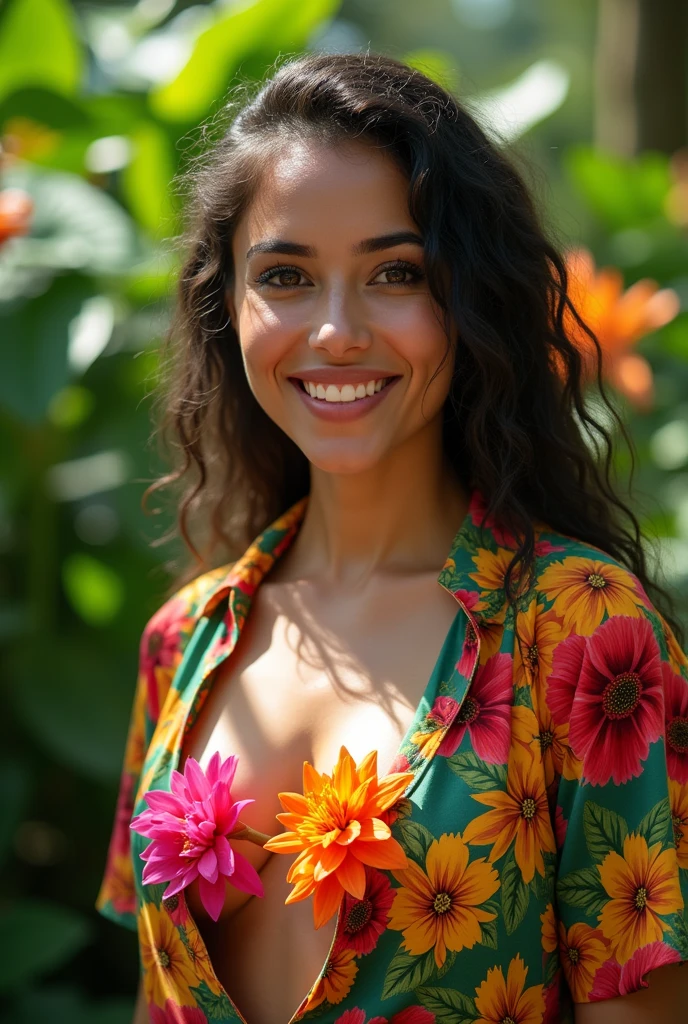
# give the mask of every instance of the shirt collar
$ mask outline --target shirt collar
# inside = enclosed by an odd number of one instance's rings
[[[454,539],[438,577],[438,583],[451,593],[479,623],[502,623],[508,603],[502,577],[517,545],[511,534],[496,526],[489,516],[481,529],[480,524],[486,509],[486,502],[481,491],[474,487],[470,493],[468,509]],[[200,611],[201,616],[209,616],[234,588],[250,598],[279,557],[287,550],[299,531],[308,503],[307,495],[293,505],[259,535],[246,551],[213,586],[212,590],[204,595],[204,603]]]

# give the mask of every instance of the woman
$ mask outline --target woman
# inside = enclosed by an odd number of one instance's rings
[[[324,1024],[571,1021],[586,1024],[678,1019],[688,987],[680,962],[688,957],[684,904],[688,863],[688,662],[675,637],[679,627],[651,602],[637,523],[591,455],[580,429],[596,427],[581,399],[581,356],[566,334],[572,310],[562,258],[546,239],[522,179],[452,96],[418,72],[384,56],[312,55],[286,63],[241,110],[196,176],[189,254],[182,273],[168,414],[183,461],[165,482],[190,479],[180,506],[180,532],[207,566],[224,547],[248,551],[234,563],[203,573],[172,596],[146,627],[116,825],[98,908],[139,931],[143,975],[135,1020],[279,1024],[316,1017]],[[375,750],[379,778],[407,772],[404,795],[377,815],[376,838],[401,845],[406,867],[386,869],[347,820],[324,825],[338,841],[296,899],[286,879],[287,862],[260,844],[235,839],[232,845],[260,875],[263,898],[227,884],[213,921],[198,879],[165,900],[162,885],[142,884],[144,838],[127,827],[152,790],[169,791],[172,768],[238,755],[231,797],[256,801],[242,812],[242,824],[264,835],[278,835],[279,793],[300,793],[310,770],[330,774],[344,746],[358,767]],[[330,859],[348,854],[351,877]]]

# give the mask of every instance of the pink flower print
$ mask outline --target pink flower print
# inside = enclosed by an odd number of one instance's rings
[[[183,892],[180,892],[162,901],[163,906],[171,920],[176,926],[182,926],[187,923],[189,916],[188,908],[186,902]]]
[[[153,790],[144,795],[149,807],[133,819],[129,827],[152,840],[140,855],[145,862],[142,878],[144,884],[169,883],[162,897],[169,900],[198,877],[201,902],[212,919],[217,922],[224,903],[226,880],[237,888],[258,896],[264,896],[262,881],[248,860],[230,846],[227,834],[236,829],[240,813],[253,799],[234,801],[230,793],[238,759],[234,754],[222,762],[217,751],[210,760],[206,775],[194,758],[187,758],[182,775],[174,769],[171,774],[171,791]]]
[[[579,679],[587,642],[585,637],[573,634],[565,640],[559,643],[555,649],[553,657],[552,670],[548,678],[546,700],[555,724],[562,726],[569,723],[578,680]]]
[[[357,899],[345,891],[341,916],[342,924],[338,941],[347,949],[354,949],[358,955],[364,955],[373,951],[380,936],[386,929],[389,911],[394,901],[394,890],[385,874],[380,870],[366,866],[366,885],[363,899]]]
[[[474,750],[483,760],[496,764],[507,764],[511,735],[511,706],[513,702],[513,663],[510,654],[499,653],[492,656],[484,665],[479,667],[457,715],[440,744],[437,753],[448,757],[454,754],[462,741],[465,731],[468,730]]]
[[[157,721],[160,710],[160,690],[156,672],[158,668],[168,669],[173,667],[179,654],[179,638],[188,607],[183,599],[169,601],[150,619],[141,639],[139,664],[146,681],[147,705],[148,714],[152,721]]]
[[[378,1015],[366,1021],[366,1014],[364,1010],[359,1008],[354,1008],[347,1010],[336,1020],[334,1024],[436,1024],[436,1014],[424,1007],[417,1005],[403,1009],[389,1018]]]
[[[668,774],[671,779],[682,784],[688,783],[688,682],[681,676],[676,674],[668,663],[663,662],[662,667],[664,684],[665,704],[666,753]]]
[[[593,785],[604,785],[611,779],[617,785],[641,774],[641,762],[647,758],[650,744],[659,738],[664,727],[663,682],[659,649],[648,619],[617,615],[600,625],[588,639],[570,716],[569,741],[574,753],[584,761],[583,772],[586,781]]]
[[[150,1024],[208,1024],[206,1015],[200,1009],[186,1006],[182,1007],[168,998],[163,1009],[154,1005],[149,1006],[149,1014]]]
[[[666,964],[679,962],[681,958],[679,952],[660,941],[655,941],[636,950],[631,958],[621,967],[615,959],[607,960],[596,972],[590,994],[590,1001],[597,1001],[622,995],[626,995],[648,986],[645,976],[648,972]]]
[[[473,623],[470,619],[467,624],[465,638],[460,659],[457,663],[456,668],[459,673],[464,676],[470,677],[475,664],[478,647],[479,638]]]

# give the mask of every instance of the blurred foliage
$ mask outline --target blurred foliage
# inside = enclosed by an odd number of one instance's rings
[[[493,110],[495,101],[520,105],[519,119],[507,142],[525,134],[523,149],[548,175],[547,213],[563,239],[588,244],[600,264],[621,267],[627,286],[646,276],[678,291],[684,310],[688,301],[688,192],[681,163],[651,152],[631,162],[590,150],[587,99],[592,52],[590,3],[568,9],[538,1],[487,6],[510,12],[511,21],[482,23],[467,0],[369,4],[366,0],[260,0],[246,5],[145,0],[127,3],[8,0],[0,6],[0,131],[4,151],[0,183],[0,310],[3,368],[0,378],[0,623],[3,697],[0,924],[6,937],[0,973],[0,1021],[15,1024],[123,1024],[130,1016],[137,971],[135,938],[98,917],[92,908],[104,862],[134,682],[139,634],[169,583],[160,552],[149,544],[169,524],[144,518],[139,498],[158,467],[148,442],[157,346],[166,326],[177,256],[168,241],[181,227],[175,178],[198,142],[198,124],[211,122],[236,74],[249,81],[260,77],[278,56],[308,48],[386,48],[471,96],[477,112]],[[685,615],[688,597],[688,315],[686,311],[638,344],[655,380],[653,408],[640,412],[619,392],[618,400],[640,451],[639,490],[660,502],[640,511],[644,526],[661,537],[661,559]],[[571,45],[575,37],[590,49],[585,67]],[[547,80],[558,98],[541,102]],[[617,468],[623,478],[629,469],[622,450]],[[577,86],[567,99],[568,72]]]

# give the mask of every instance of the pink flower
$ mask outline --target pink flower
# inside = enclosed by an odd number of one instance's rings
[[[224,903],[226,881],[230,880],[235,887],[253,895],[264,896],[264,891],[259,876],[249,861],[230,846],[226,835],[236,828],[240,813],[252,800],[233,801],[230,790],[238,760],[234,754],[222,762],[218,751],[212,756],[205,775],[196,760],[190,757],[186,759],[183,775],[174,769],[171,774],[171,791],[151,790],[145,796],[149,808],[135,817],[129,827],[152,840],[140,856],[146,863],[142,876],[143,884],[169,883],[163,895],[163,899],[169,899],[198,878],[201,902],[212,919],[217,921]]]
[[[363,899],[357,899],[345,891],[341,917],[342,922],[339,941],[346,948],[355,950],[358,956],[368,954],[374,949],[380,936],[386,929],[389,911],[394,900],[395,892],[386,875],[381,870],[366,866],[366,885]]]
[[[679,952],[660,941],[655,941],[636,950],[631,958],[622,967],[614,959],[606,961],[596,972],[590,994],[590,1001],[597,1001],[624,995],[649,987],[645,977],[648,972],[666,964],[679,962],[681,958]]]
[[[507,764],[511,734],[511,706],[513,702],[512,658],[507,654],[498,653],[494,655],[483,665],[479,667],[457,715],[438,748],[437,753],[448,757],[454,754],[462,741],[465,731],[468,730],[474,750],[483,760],[495,764]]]
[[[668,773],[670,778],[682,784],[688,782],[688,682],[681,676],[677,675],[668,663],[662,663],[664,683],[666,730],[666,752]]]
[[[200,1009],[179,1005],[168,999],[165,1004],[165,1008],[163,1009],[150,1004],[149,1013],[150,1024],[207,1024],[207,1017]]]
[[[354,1008],[347,1010],[336,1020],[334,1024],[436,1024],[436,1014],[424,1007],[416,1005],[402,1010],[388,1018],[381,1016],[376,1016],[367,1020],[365,1010],[358,1008]]]
[[[604,785],[612,779],[617,785],[641,774],[641,762],[647,758],[650,744],[659,739],[663,729],[663,685],[661,659],[651,624],[647,619],[616,615],[601,624],[589,638],[571,636],[561,644],[554,657],[553,670],[548,680],[547,700],[555,722],[563,724],[569,715],[569,743],[575,755],[584,761],[583,773],[586,781],[593,785]]]

